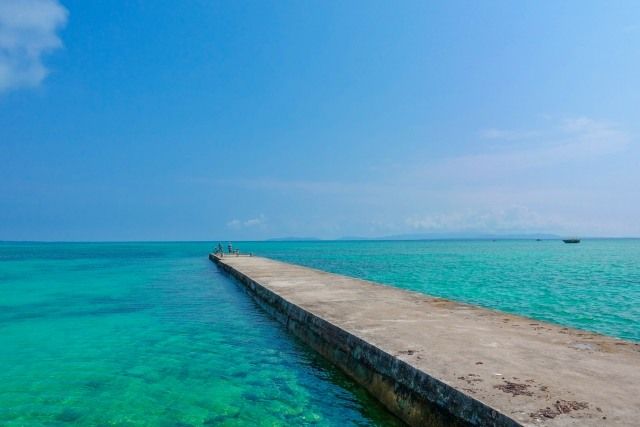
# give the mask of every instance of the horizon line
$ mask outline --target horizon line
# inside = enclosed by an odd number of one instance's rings
[[[9,243],[41,243],[45,244],[66,243],[72,244],[93,243],[204,243],[227,242],[263,243],[298,242],[351,242],[374,241],[381,242],[406,241],[472,241],[485,240],[489,241],[496,240],[535,240],[546,241],[563,240],[562,236],[554,237],[521,237],[496,236],[492,237],[456,237],[412,238],[387,238],[383,237],[357,238],[297,238],[293,237],[289,238],[244,239],[224,239],[202,240],[0,240],[0,244]],[[640,236],[588,236],[586,237],[579,237],[580,240],[639,240]]]

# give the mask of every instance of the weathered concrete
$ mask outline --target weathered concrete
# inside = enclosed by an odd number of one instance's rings
[[[394,413],[411,425],[554,426],[640,426],[640,345],[604,336],[428,296],[374,283],[257,257],[225,257],[221,259],[211,255],[211,259],[239,280],[258,303],[285,325],[288,329],[330,360],[365,387]]]

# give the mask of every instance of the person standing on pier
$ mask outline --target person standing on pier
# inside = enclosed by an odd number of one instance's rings
[[[228,252],[230,255],[233,251],[233,248],[231,243],[228,243]]]

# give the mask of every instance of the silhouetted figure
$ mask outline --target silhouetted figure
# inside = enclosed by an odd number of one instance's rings
[[[231,254],[233,253],[233,248],[231,243],[229,243],[228,246],[228,253]]]

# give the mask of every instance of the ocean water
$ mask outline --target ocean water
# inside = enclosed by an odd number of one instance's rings
[[[264,314],[232,280],[221,273],[206,257],[214,243],[116,243],[70,244],[0,243],[0,426],[114,425],[118,426],[359,425],[398,425],[397,421],[359,387],[288,334],[284,328]],[[238,242],[234,247],[261,255],[567,325],[640,341],[640,240],[586,240],[575,246],[556,241],[310,242]]]
[[[219,271],[206,257],[211,244],[193,243],[145,244],[0,244],[0,426],[185,426],[308,425],[329,426],[358,425],[399,425],[397,421],[359,387],[292,337],[277,323],[264,314],[237,285]]]
[[[524,240],[418,241],[248,242],[235,244],[241,250],[315,268],[374,281],[432,295],[456,300],[529,317],[636,341],[640,341],[640,239],[587,239],[578,244],[566,244],[559,240]]]

